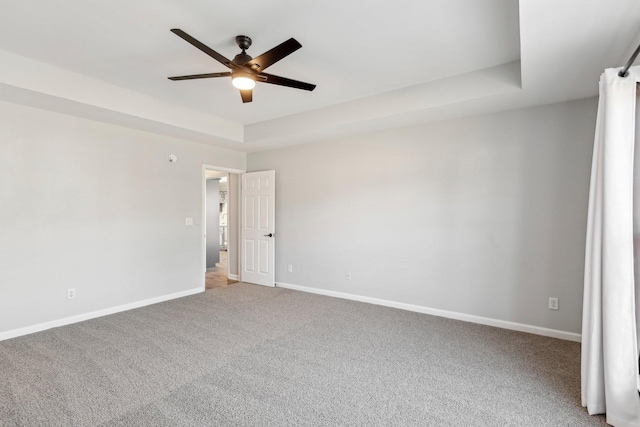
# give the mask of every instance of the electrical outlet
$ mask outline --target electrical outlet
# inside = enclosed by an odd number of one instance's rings
[[[345,275],[345,279],[347,280],[351,280],[351,272],[346,272]]]
[[[549,300],[549,309],[552,310],[559,310],[559,302],[558,298],[550,297]]]
[[[288,267],[288,272],[291,273],[293,272],[293,268],[292,264],[289,264]]]
[[[185,219],[185,226],[192,226],[194,223],[193,218],[188,217],[186,218]]]
[[[68,292],[67,294],[68,300],[75,299],[76,295],[76,291],[75,288],[71,288],[66,292]]]

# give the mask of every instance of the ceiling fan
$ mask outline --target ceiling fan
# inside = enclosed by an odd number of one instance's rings
[[[300,43],[293,38],[286,41],[257,57],[253,58],[245,52],[251,46],[252,40],[248,36],[240,35],[236,37],[236,42],[242,51],[231,60],[226,58],[180,29],[171,29],[172,32],[230,69],[232,71],[213,73],[168,77],[174,81],[231,76],[234,87],[239,89],[243,103],[252,102],[252,92],[256,82],[261,82],[290,87],[310,91],[314,90],[316,85],[262,72],[267,68],[302,47]]]

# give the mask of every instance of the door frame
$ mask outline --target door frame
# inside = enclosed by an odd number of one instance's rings
[[[205,290],[206,254],[206,171],[210,170],[236,174],[240,176],[247,171],[243,169],[237,169],[225,167],[206,164],[203,164],[201,170],[201,251],[201,255],[202,289]],[[236,258],[240,263],[240,257],[238,247],[233,247],[230,240],[227,252],[232,250],[236,251]],[[238,206],[238,215],[241,216],[241,212]],[[238,265],[238,275],[240,272],[240,265]],[[229,258],[228,256],[227,263],[227,268],[228,266]],[[242,226],[239,222],[238,227]],[[230,192],[231,190],[231,186],[229,186]],[[238,202],[240,199],[238,196]]]

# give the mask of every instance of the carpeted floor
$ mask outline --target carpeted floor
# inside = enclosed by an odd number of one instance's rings
[[[180,299],[0,342],[0,426],[309,426],[366,425],[441,426],[605,426],[604,416],[590,417],[580,405],[580,344],[372,305],[282,289],[238,283]]]

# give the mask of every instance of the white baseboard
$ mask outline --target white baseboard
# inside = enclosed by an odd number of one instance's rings
[[[228,274],[228,279],[234,280],[238,280],[239,282],[240,278],[239,280],[239,275],[232,274]]]
[[[390,307],[431,315],[474,323],[550,337],[577,342],[581,342],[581,334],[574,333],[507,321],[438,309],[392,301],[346,293],[302,286],[280,282],[276,282],[277,287],[334,297]]]
[[[42,331],[49,329],[79,322],[141,307],[183,297],[202,292],[204,292],[204,287],[200,287],[188,290],[152,298],[122,305],[91,312],[51,321],[30,326],[7,331],[5,332],[0,332],[0,341]]]

